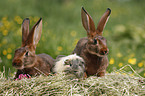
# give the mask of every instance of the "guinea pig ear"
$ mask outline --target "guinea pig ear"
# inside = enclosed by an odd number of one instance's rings
[[[30,21],[29,18],[25,18],[23,21],[22,26],[22,45],[20,46],[24,47],[26,45],[26,41],[29,33],[29,25]]]
[[[27,39],[27,45],[31,47],[34,47],[36,50],[36,45],[37,45],[41,37],[42,29],[42,19],[41,17],[33,27],[29,34],[28,38]]]
[[[84,27],[87,32],[88,38],[92,38],[96,35],[95,30],[95,25],[93,20],[86,10],[82,7],[81,11],[82,23]]]
[[[102,35],[103,31],[104,28],[108,20],[111,13],[111,9],[109,8],[107,8],[106,12],[104,14],[101,18],[99,22],[96,30],[97,34]]]

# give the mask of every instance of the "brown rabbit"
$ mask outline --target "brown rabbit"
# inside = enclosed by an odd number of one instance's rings
[[[82,7],[81,14],[82,19],[82,23],[84,27],[87,32],[87,37],[81,38],[78,42],[73,52],[72,51],[73,55],[75,53],[80,56],[85,60],[86,65],[85,67],[87,76],[93,75],[97,75],[99,77],[104,76],[106,71],[106,69],[108,65],[109,64],[107,55],[109,51],[108,47],[107,49],[106,39],[102,36],[104,27],[105,27],[107,21],[111,12],[112,11],[108,8],[107,10],[101,18],[98,24],[97,29],[95,29],[95,26],[93,21],[91,17],[86,10]]]
[[[38,22],[34,25],[31,31],[29,33],[29,19],[27,18],[23,20],[22,27],[22,41],[21,48],[15,50],[15,52],[14,57],[12,62],[13,68],[14,66],[17,70],[18,69],[16,74],[15,77],[16,78],[18,78],[20,74],[27,74],[31,76],[36,76],[42,74],[49,75],[49,74],[51,71],[54,63],[54,59],[50,56],[46,54],[41,54],[37,55],[35,54],[36,46],[40,39],[42,30],[42,18],[40,18]]]

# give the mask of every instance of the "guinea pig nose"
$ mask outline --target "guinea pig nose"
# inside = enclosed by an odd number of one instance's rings
[[[78,67],[75,63],[73,66],[73,69],[77,69]]]

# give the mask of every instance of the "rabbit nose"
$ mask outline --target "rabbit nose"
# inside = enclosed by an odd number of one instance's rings
[[[108,54],[108,50],[106,49],[102,49],[101,55],[102,54],[103,55],[107,55]]]
[[[17,60],[13,62],[12,65],[15,66],[22,66],[22,61],[21,60]]]
[[[107,49],[105,52],[104,50],[104,54],[108,54],[108,53]]]

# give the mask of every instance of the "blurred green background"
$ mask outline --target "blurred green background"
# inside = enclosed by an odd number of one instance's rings
[[[76,44],[79,39],[86,36],[86,32],[83,27],[81,21],[81,7],[83,6],[89,13],[92,17],[96,25],[101,17],[103,15],[107,8],[111,8],[112,12],[104,30],[103,36],[108,40],[107,43],[110,51],[108,57],[110,61],[109,68],[108,66],[107,72],[111,72],[117,70],[126,65],[129,64],[134,68],[136,72],[140,74],[141,76],[145,77],[145,11],[144,13],[145,8],[144,3],[145,5],[145,0],[0,0],[0,71],[5,71],[7,77],[15,74],[16,69],[12,67],[12,57],[13,59],[15,49],[21,47],[21,25],[24,18],[30,18],[30,29],[35,24],[40,17],[44,18],[43,19],[43,28],[41,38],[38,45],[36,50],[36,54],[42,53],[46,53],[50,55],[54,58],[58,55],[62,54],[63,55],[70,55],[74,48]],[[128,68],[126,68],[126,71],[130,72],[130,76],[135,74]]]

